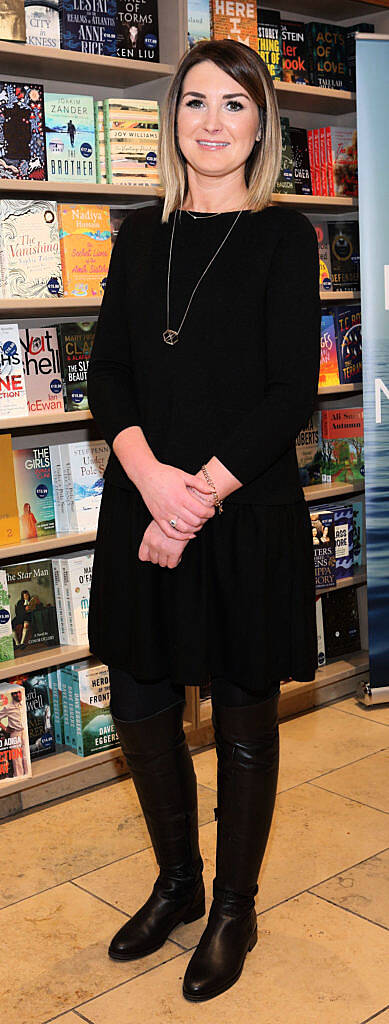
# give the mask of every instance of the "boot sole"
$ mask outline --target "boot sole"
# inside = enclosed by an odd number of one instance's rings
[[[205,995],[197,995],[187,992],[184,987],[182,989],[185,1000],[193,1002],[204,1002],[216,997],[226,991],[238,981],[242,973],[247,953],[252,951],[257,943],[258,938],[257,929],[256,928],[251,938],[244,958],[241,967],[234,977],[224,984]]]
[[[110,958],[118,961],[127,962],[137,960],[150,955],[162,947],[168,939],[173,931],[182,924],[188,924],[201,918],[206,912],[205,901],[186,913],[184,917],[174,925],[162,940],[154,946],[135,954],[129,955],[124,954],[122,955],[111,951],[111,948],[108,949],[108,954]]]

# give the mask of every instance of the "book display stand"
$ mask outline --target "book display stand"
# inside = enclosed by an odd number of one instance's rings
[[[92,93],[97,100],[112,96],[157,99],[161,105],[175,68],[187,45],[187,0],[160,0],[160,63],[114,58],[0,41],[1,78],[41,82],[47,90]],[[0,791],[0,818],[116,777],[128,771],[120,747],[82,758],[65,748],[34,762],[32,778],[3,781]],[[357,683],[368,678],[368,652],[366,571],[358,566],[354,576],[339,582],[337,586],[357,586],[361,650],[318,668],[314,681],[305,683],[290,681],[281,683],[280,719],[356,691]],[[356,96],[353,92],[282,82],[275,82],[281,115],[291,116],[294,125],[309,128],[327,125],[355,127]],[[144,189],[120,185],[50,182],[0,179],[0,199],[41,197],[83,203],[107,203],[129,208],[149,202],[161,191],[157,187]],[[89,411],[0,419],[0,431],[18,435],[18,447],[97,439],[99,435]],[[29,300],[0,299],[0,320],[25,327],[28,323],[51,324],[98,314],[100,299],[63,298]],[[281,11],[288,18],[346,23],[368,20],[374,22],[377,31],[385,31],[389,16],[382,2],[374,4],[366,0],[282,0]],[[66,549],[75,551],[93,543],[95,532],[23,541],[0,549],[0,568],[28,556],[49,557]],[[89,657],[88,647],[59,646],[0,663],[0,680]],[[311,217],[357,219],[358,210],[357,198],[274,194],[273,203],[293,205]],[[200,687],[188,687],[184,724],[191,749],[203,746],[213,741],[210,698],[200,699]],[[362,384],[345,384],[319,390],[317,409],[348,408],[361,401]],[[363,483],[305,486],[304,491],[309,504],[357,494],[363,498]],[[358,291],[323,291],[322,300],[330,304],[361,298]],[[387,19],[381,30],[380,18]]]

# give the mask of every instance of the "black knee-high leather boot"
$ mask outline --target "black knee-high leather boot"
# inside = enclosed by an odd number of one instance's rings
[[[125,722],[112,715],[124,754],[128,763],[150,835],[160,871],[151,895],[145,904],[115,935],[109,947],[109,955],[116,960],[133,960],[149,954],[162,946],[175,926],[198,919],[205,913],[205,900],[202,873],[203,863],[200,855],[198,837],[197,783],[191,756],[186,742],[182,720],[183,705],[180,703],[155,715],[137,722]]]
[[[258,890],[257,880],[270,829],[275,801],[279,763],[278,693],[259,704],[245,707],[225,707],[215,704],[213,714],[218,762],[218,790],[216,875],[213,886],[213,900],[207,926],[186,970],[183,987],[184,996],[191,1001],[201,1001],[212,998],[229,988],[240,976],[247,952],[253,949],[257,941],[257,922],[255,908],[255,896]]]

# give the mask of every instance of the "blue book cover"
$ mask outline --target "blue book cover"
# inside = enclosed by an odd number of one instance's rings
[[[336,581],[353,576],[354,568],[353,545],[354,528],[353,525],[353,508],[352,504],[348,505],[335,504],[333,505],[326,505],[326,511],[333,511],[334,519],[335,549],[336,563]],[[316,507],[316,511],[320,513],[321,509]]]
[[[16,492],[17,498],[21,540],[49,536],[55,536],[56,532],[54,507],[53,486],[49,445],[28,449],[14,450],[13,456]]]
[[[314,557],[316,589],[325,589],[336,586],[336,566],[335,543],[334,512],[326,509],[310,508]]]
[[[47,671],[44,670],[37,674],[23,675],[17,678],[17,682],[25,689],[28,727],[31,761],[45,755],[56,752],[53,722],[51,716],[49,683]]]
[[[341,307],[335,308],[335,324],[339,374],[340,383],[362,383],[362,345],[361,312],[360,306]]]
[[[96,182],[96,152],[93,96],[56,93],[45,93],[44,99],[45,113],[45,131],[48,180],[79,182]]]
[[[81,10],[79,0],[62,0],[61,11],[61,48],[79,51],[86,53],[116,57],[116,27],[117,5],[116,0],[88,0],[88,10]]]
[[[353,500],[353,544],[354,566],[361,568],[365,560],[365,548],[364,523],[363,500]]]

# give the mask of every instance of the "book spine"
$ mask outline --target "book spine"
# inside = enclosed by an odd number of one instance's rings
[[[78,756],[84,757],[84,749],[82,729],[81,707],[79,681],[79,674],[75,666],[73,673],[73,697],[74,703],[75,725],[76,745],[76,749]]]
[[[94,100],[94,116],[95,138],[96,164],[96,179],[97,183],[101,183],[100,149],[100,141],[99,118],[99,101]]]
[[[305,26],[305,41],[307,61],[307,67],[309,80],[309,84],[313,85],[317,85],[314,60],[313,54],[313,50],[312,31],[309,24]]]
[[[76,728],[75,717],[74,694],[73,686],[74,672],[73,668],[69,666],[67,674],[67,690],[69,714],[70,742],[72,749],[76,750]]]
[[[322,483],[324,484],[328,482],[327,475],[327,444],[328,446],[327,437],[327,433],[328,419],[326,410],[321,410],[321,428],[322,450],[323,455],[322,470]]]
[[[315,169],[314,156],[313,133],[313,129],[308,129],[307,134],[308,152],[311,176],[312,190],[312,194],[315,195],[317,194],[316,187],[316,180]]]
[[[5,298],[9,297],[9,292],[8,269],[6,257],[6,251],[4,243],[1,221],[1,208],[2,204],[0,202],[0,297]]]
[[[314,165],[315,181],[316,195],[322,195],[321,184],[321,177],[320,156],[319,133],[319,129],[314,129],[313,132]]]
[[[322,195],[328,195],[327,159],[326,136],[325,128],[321,127],[319,131],[320,165],[321,175],[321,181]]]
[[[48,676],[49,686],[52,694],[53,714],[54,734],[56,743],[63,744],[63,738],[61,722],[60,708],[57,669],[55,668],[48,671]]]
[[[106,182],[112,185],[112,165],[110,141],[110,125],[109,102],[106,98],[103,102],[103,116],[104,132],[105,148],[106,170]]]
[[[317,629],[318,651],[318,664],[319,668],[327,663],[326,662],[323,616],[322,603],[322,597],[316,597],[316,621]]]
[[[68,532],[68,527],[64,497],[63,477],[59,445],[49,445],[52,476],[53,492],[56,533],[58,534]]]
[[[335,196],[333,168],[332,138],[331,137],[331,127],[327,126],[325,129],[326,146],[327,166],[328,188],[328,196]]]
[[[76,509],[75,505],[71,463],[68,443],[60,446],[61,460],[64,484],[64,498],[66,506],[68,518],[68,532],[78,532]]]
[[[66,674],[64,670],[61,669],[61,680],[62,696],[63,716],[64,740],[64,745],[71,748],[70,735],[69,707],[68,703],[67,686]]]
[[[68,643],[76,645],[77,641],[75,618],[72,600],[70,574],[69,572],[68,561],[62,561],[62,574],[64,594],[68,627]]]
[[[52,558],[53,578],[54,585],[55,599],[57,614],[60,644],[66,645],[68,642],[66,628],[65,607],[63,587],[62,582],[61,563],[59,558]]]

